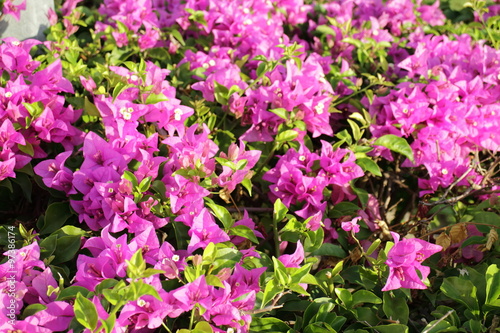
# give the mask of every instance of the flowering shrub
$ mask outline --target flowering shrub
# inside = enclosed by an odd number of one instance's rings
[[[497,3],[490,1],[358,1],[248,0],[188,1],[62,1],[48,14],[51,22],[46,41],[3,39],[0,45],[0,241],[5,256],[0,265],[1,303],[1,332],[299,332],[494,332],[500,326],[499,205],[498,190],[500,103],[500,30]],[[5,0],[3,14],[15,9]]]

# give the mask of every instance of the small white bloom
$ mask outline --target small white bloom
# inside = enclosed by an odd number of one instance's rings
[[[315,110],[318,115],[322,114],[324,111],[324,104],[321,102],[319,103],[315,106]]]

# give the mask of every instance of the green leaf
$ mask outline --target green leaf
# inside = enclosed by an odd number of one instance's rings
[[[41,102],[37,102],[33,103],[23,103],[23,105],[30,114],[31,115],[33,119],[35,119],[40,116],[43,112],[45,108],[44,104]]]
[[[353,133],[353,137],[355,141],[357,141],[361,139],[362,133],[358,124],[354,121],[350,119],[347,119],[348,122],[351,128]]]
[[[481,321],[472,319],[463,324],[463,327],[469,330],[470,332],[475,333],[481,333],[486,331],[484,329],[483,331],[483,326],[481,323]]]
[[[138,190],[142,193],[148,191],[151,184],[152,177],[150,176],[145,178],[144,178],[138,186]]]
[[[32,181],[30,177],[29,178],[27,174],[18,172],[17,174],[16,172],[16,178],[10,178],[10,180],[20,186],[24,196],[28,202],[32,203]]]
[[[178,41],[181,46],[185,46],[185,42],[182,35],[177,29],[174,29],[170,32],[174,38]]]
[[[127,276],[133,279],[143,277],[143,272],[145,271],[146,267],[146,263],[143,258],[142,253],[142,249],[138,249],[131,258],[130,260],[125,260],[127,264]]]
[[[109,278],[111,279],[106,279],[100,282],[95,288],[95,293],[98,294],[102,294],[103,290],[107,289],[111,289],[116,286],[119,282],[118,280],[113,279]]]
[[[497,213],[493,212],[478,211],[480,212],[473,211],[472,213],[474,217],[474,222],[478,223],[479,224],[486,224],[493,225],[497,227],[500,227],[500,217]],[[486,227],[488,230],[486,231],[481,230],[480,225],[478,225],[478,229],[483,232],[489,232],[489,227]]]
[[[1,181],[0,182],[0,187],[2,187],[6,188],[11,192],[9,193],[13,193],[14,192],[11,181],[7,178],[8,179],[5,179]]]
[[[318,317],[322,319],[325,315],[333,310],[335,306],[335,304],[331,298],[327,297],[318,298],[314,299],[312,303],[308,306],[304,313],[303,320],[303,327],[306,327],[307,325],[318,321]]]
[[[252,183],[250,179],[245,178],[241,183],[241,184],[248,192],[251,197],[252,195]]]
[[[281,285],[286,286],[291,282],[291,277],[288,275],[287,270],[283,263],[275,257],[272,257],[273,264],[274,270],[274,275],[277,280]]]
[[[282,108],[277,108],[275,109],[270,109],[269,111],[275,114],[281,118],[285,120],[289,120],[288,119],[289,112],[286,109]]]
[[[476,288],[472,282],[458,277],[449,277],[444,279],[442,284],[440,288],[443,293],[450,298],[466,306],[475,316],[479,316],[479,306],[477,301],[476,292]]]
[[[229,96],[228,95],[229,91],[228,88],[220,84],[216,81],[214,81],[215,86],[214,89],[214,94],[216,101],[223,105],[227,105]]]
[[[285,131],[278,133],[278,134],[275,139],[278,142],[285,142],[294,140],[298,135],[298,132],[294,130],[285,130]]]
[[[213,330],[211,326],[208,322],[204,321],[200,321],[202,322],[198,322],[197,324],[191,332],[194,333],[213,333]]]
[[[60,301],[71,300],[75,298],[79,294],[83,295],[83,297],[88,297],[91,292],[87,289],[83,287],[79,286],[69,286],[69,287],[62,290],[57,297],[56,301]]]
[[[500,296],[500,270],[496,264],[489,266],[486,272],[486,300],[485,304],[490,305],[499,305],[497,302]]]
[[[22,316],[21,314],[21,319],[23,319],[29,316],[33,315],[38,312],[43,310],[47,309],[47,306],[42,304],[36,303],[38,304],[31,304],[26,307],[23,311]]]
[[[125,90],[131,87],[133,87],[133,85],[126,83],[122,82],[118,82],[120,83],[117,83],[113,90],[112,97],[114,102],[118,96]]]
[[[169,98],[167,97],[162,93],[158,94],[149,94],[147,98],[146,99],[145,104],[155,104],[166,101],[169,101]]]
[[[154,48],[148,49],[148,55],[152,58],[163,61],[168,61],[166,60],[170,59],[170,55],[168,51],[165,48],[161,47],[157,47],[159,48]]]
[[[111,333],[114,327],[115,327],[116,319],[116,315],[115,313],[111,313],[106,320],[101,319],[101,323],[106,332],[107,333]]]
[[[152,285],[145,283],[142,280],[138,281],[134,281],[130,284],[137,287],[137,296],[134,300],[144,295],[149,295],[154,297],[160,301],[163,301],[158,292]]]
[[[465,240],[460,246],[460,248],[463,248],[469,245],[476,244],[482,244],[486,243],[486,238],[483,236],[471,236]]]
[[[228,210],[224,207],[216,204],[212,201],[206,201],[207,206],[209,206],[213,213],[222,223],[223,224],[225,229],[228,229],[232,227],[234,223],[234,221],[231,215]]]
[[[458,332],[457,328],[451,325],[448,321],[444,320],[433,320],[426,326],[422,332],[423,333],[434,333],[447,332],[449,328],[450,330],[451,328],[451,332]]]
[[[137,188],[138,186],[138,181],[135,175],[131,172],[127,170],[125,170],[121,178],[130,181],[132,184],[133,188]]]
[[[335,333],[337,332],[333,329],[329,328],[325,328],[325,323],[312,323],[305,328],[303,332],[306,333]]]
[[[100,113],[96,106],[91,102],[89,100],[87,96],[85,96],[84,101],[84,110],[85,114],[96,117],[100,117]]]
[[[384,325],[369,327],[373,331],[371,332],[386,333],[408,333],[408,328],[406,325],[398,324],[392,324],[388,325]]]
[[[206,281],[208,285],[221,288],[225,288],[225,287],[221,280],[218,276],[213,275],[210,275],[206,276]]]
[[[304,278],[308,275],[311,269],[312,265],[313,264],[309,263],[297,268],[289,268],[287,269],[289,272],[291,276],[291,283],[300,283],[304,282],[303,279]],[[311,274],[310,277],[314,278]]]
[[[383,293],[383,310],[388,319],[397,320],[401,323],[406,325],[408,323],[409,315],[409,308],[405,297],[403,293],[399,291],[387,291]]]
[[[262,308],[274,298],[279,293],[284,291],[284,287],[278,284],[275,279],[271,279],[266,285],[264,290],[262,302]]]
[[[248,227],[244,225],[235,225],[237,226],[232,226],[229,230],[229,234],[231,235],[243,237],[253,242],[254,243],[258,244],[259,242],[256,236],[255,235],[253,230]]]
[[[366,255],[370,256],[380,245],[381,243],[381,239],[379,238],[377,238],[370,246],[366,252]]]
[[[334,29],[327,25],[320,25],[316,27],[316,31],[324,35],[329,35],[336,36],[336,33]]]
[[[380,323],[380,319],[378,316],[377,312],[374,307],[370,307],[361,306],[347,309],[354,313],[355,317],[356,317],[357,321],[365,323],[368,325],[376,325]]]
[[[363,42],[361,40],[352,38],[351,37],[347,37],[342,40],[343,43],[348,43],[353,45],[357,47],[357,48],[361,48],[363,46]]]
[[[345,216],[351,215],[355,215],[359,209],[360,211],[361,207],[357,206],[357,205],[350,202],[344,202],[346,201],[342,202],[341,202],[334,206],[334,207],[332,211],[332,217],[335,218],[339,218]]]
[[[273,216],[273,220],[275,223],[279,222],[283,220],[285,216],[288,211],[288,208],[282,203],[281,199],[278,198],[275,202],[274,205]]]
[[[44,226],[40,231],[40,235],[49,234],[57,230],[63,226],[70,216],[71,217],[73,213],[68,202],[57,202],[49,205],[46,211],[44,219]]]
[[[433,315],[438,320],[446,316],[446,321],[450,323],[450,325],[457,327],[459,327],[461,322],[459,317],[455,309],[452,308],[447,306],[440,305],[430,314]]]
[[[17,144],[18,149],[24,153],[32,157],[34,156],[34,149],[31,143],[27,142],[26,143],[25,145]]]
[[[250,327],[250,332],[263,333],[261,332],[270,333],[283,333],[288,332],[291,328],[285,323],[282,320],[272,317],[261,318],[257,317],[252,320]]]
[[[96,330],[98,318],[97,310],[94,304],[88,299],[84,297],[78,292],[74,305],[74,310],[77,321],[85,327],[92,331]]]
[[[304,240],[304,251],[307,252],[313,252],[320,248],[323,244],[324,242],[324,229],[322,228],[318,228],[317,230],[313,231],[310,230],[305,233],[306,238]]]
[[[328,243],[323,243],[320,248],[311,253],[312,256],[332,256],[340,258],[344,258],[347,257],[347,253],[342,249],[342,247],[336,244]]]
[[[373,293],[367,290],[360,290],[355,292],[352,296],[352,307],[365,303],[378,304],[382,304],[382,299],[381,299]]]
[[[216,244],[217,250],[216,260],[212,264],[214,274],[216,274],[220,269],[225,268],[233,268],[236,263],[240,261],[242,257],[242,253],[236,249],[229,247],[225,247],[226,245],[220,243]]]
[[[414,158],[412,149],[408,143],[405,139],[392,134],[388,134],[379,138],[375,141],[373,145],[376,145],[385,147],[408,158],[412,162],[414,162]]]
[[[362,171],[368,171],[372,173],[373,175],[381,177],[382,175],[381,171],[378,165],[372,159],[367,157],[362,157],[364,158],[357,158],[355,162],[358,165],[364,170]]]

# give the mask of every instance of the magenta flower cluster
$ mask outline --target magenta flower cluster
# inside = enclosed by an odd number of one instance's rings
[[[415,82],[402,82],[385,97],[376,97],[369,109],[372,115],[377,115],[377,122],[372,128],[372,133],[376,136],[388,134],[414,138],[412,145],[416,163],[405,161],[404,166],[424,165],[428,173],[428,178],[418,180],[422,194],[435,192],[439,187],[446,188],[462,175],[467,174],[458,185],[470,186],[481,182],[482,178],[474,169],[470,157],[485,149],[496,152],[500,146],[500,139],[495,130],[500,124],[499,84],[500,80],[500,52],[482,43],[473,44],[469,35],[461,35],[452,40],[445,36],[427,36],[411,43],[415,50],[413,55],[402,56],[397,65],[401,70],[399,75],[406,75]]]
[[[262,178],[272,183],[269,194],[273,201],[280,198],[287,207],[297,203],[304,203],[303,208],[294,212],[305,219],[319,212],[324,212],[327,204],[323,194],[325,188],[330,187],[332,194],[331,202],[335,204],[347,198],[352,200],[355,196],[349,185],[350,181],[363,175],[363,171],[355,162],[355,158],[351,151],[343,149],[333,150],[331,145],[322,140],[322,149],[320,154],[312,153],[303,145],[299,151],[289,150],[280,159],[275,168],[268,171]]]
[[[308,222],[300,227],[311,233],[324,231],[327,243],[347,232],[351,240],[367,226],[373,232],[381,219],[377,197],[367,193],[364,208],[334,220],[331,207],[358,197],[351,184],[365,174],[359,158],[378,157],[393,159],[388,148],[372,149],[368,141],[390,133],[409,140],[415,161],[406,160],[401,167],[420,167],[428,172],[419,179],[420,194],[433,193],[462,177],[458,185],[478,184],[484,179],[470,159],[484,150],[498,152],[500,138],[495,130],[500,126],[500,52],[480,42],[474,42],[468,35],[450,37],[426,35],[418,26],[419,19],[438,26],[445,21],[437,0],[431,7],[411,0],[340,0],[320,5],[325,13],[316,18],[315,8],[301,0],[173,0],[104,0],[99,10],[103,20],[96,23],[96,33],[118,48],[130,47],[146,53],[165,48],[172,57],[186,40],[210,40],[211,48],[196,45],[186,50],[182,61],[166,70],[150,60],[107,67],[101,82],[85,75],[79,78],[88,102],[94,105],[102,128],[83,132],[73,126],[83,113],[67,103],[65,96],[75,94],[72,84],[62,74],[62,62],[58,58],[42,70],[29,53],[39,42],[4,39],[0,47],[0,181],[16,177],[16,172],[34,160],[34,172],[48,188],[63,192],[83,227],[91,230],[93,237],[82,237],[82,248],[76,258],[76,273],[70,284],[94,292],[99,284],[109,279],[133,283],[128,271],[135,254],[140,253],[148,267],[158,270],[140,280],[156,290],[161,300],[147,294],[122,306],[112,332],[153,332],[167,320],[195,313],[217,332],[248,332],[258,294],[267,268],[247,265],[247,258],[261,255],[248,243],[268,237],[244,209],[237,220],[212,206],[214,192],[224,199],[244,188],[252,189],[250,181],[262,159],[258,144],[276,141],[274,150],[286,141],[290,148],[256,172],[270,187],[259,199],[282,202],[291,213]],[[59,286],[49,265],[40,260],[40,247],[36,241],[16,251],[16,276],[10,276],[8,263],[0,265],[0,286],[7,291],[13,283],[17,294],[0,293],[3,309],[0,330],[17,330],[42,333],[67,330],[76,313],[68,301],[56,301]],[[331,145],[356,107],[340,102],[364,84],[356,79],[355,47],[349,38],[386,45],[395,65],[389,65],[384,79],[399,83],[385,95],[381,93],[361,101],[374,122],[362,129],[372,136],[355,148]],[[383,291],[401,288],[423,289],[431,270],[421,263],[442,248],[419,239],[403,239],[393,233],[395,244],[388,255],[389,277]],[[178,69],[191,71],[193,83],[189,86],[210,106],[219,103],[217,111],[241,125],[239,137],[222,149],[209,125],[197,123],[195,101],[188,107],[170,74]],[[241,255],[233,266],[220,269],[216,275],[201,273],[204,258],[197,254],[216,244]],[[291,270],[300,268],[306,257],[304,241],[298,240],[294,253],[282,254],[275,263]],[[158,236],[173,225],[182,227],[188,237],[182,250]],[[14,298],[16,317],[25,306],[41,303],[46,308],[13,324],[9,323],[9,306]],[[67,1],[62,9],[68,37],[78,30],[68,18],[81,0]],[[101,321],[109,318],[103,295],[97,293],[89,298]],[[108,94],[102,92],[107,80],[119,82]],[[290,141],[276,139],[285,128],[292,132]],[[304,23],[305,30],[284,34],[291,27]],[[57,147],[61,152],[48,159],[47,147]],[[222,102],[219,95],[220,89],[234,92]],[[314,35],[319,26],[330,32],[321,38]],[[357,30],[352,36],[344,29],[347,24]],[[330,80],[335,65],[340,78]],[[285,249],[288,243],[282,242],[276,251]],[[168,291],[165,283],[178,283]],[[54,50],[55,44],[46,43],[47,49]],[[299,37],[309,33],[310,42]]]
[[[82,142],[82,132],[72,125],[81,115],[81,111],[65,105],[65,99],[62,93],[74,93],[71,83],[62,76],[62,69],[61,62],[57,60],[47,67],[38,71],[39,62],[33,60],[29,52],[36,45],[41,42],[30,40],[21,42],[13,38],[6,38],[0,48],[0,65],[2,77],[8,78],[4,86],[0,87],[0,181],[10,177],[16,178],[14,170],[23,168],[34,158],[46,158],[47,154],[42,147],[42,143],[59,143],[68,151]],[[61,191],[67,184],[63,178],[57,185]],[[51,165],[46,168],[52,170]]]

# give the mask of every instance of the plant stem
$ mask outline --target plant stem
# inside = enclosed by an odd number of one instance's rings
[[[280,254],[280,240],[278,232],[278,221],[275,221],[275,219],[273,219],[273,233],[275,249],[276,254],[276,258],[279,258]]]

